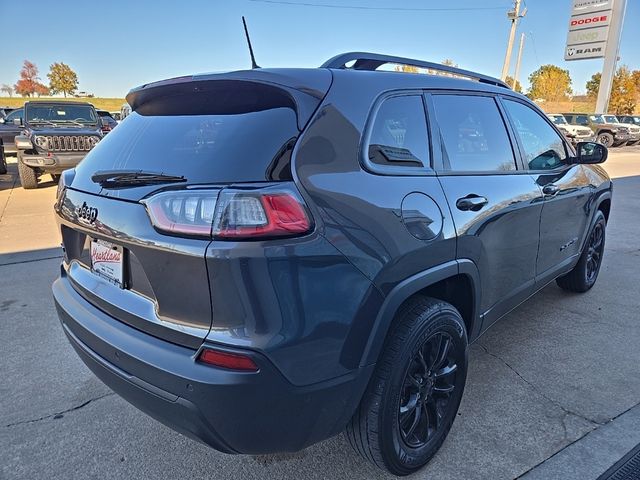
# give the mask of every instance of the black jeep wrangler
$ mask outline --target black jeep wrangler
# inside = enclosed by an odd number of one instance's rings
[[[93,105],[83,102],[41,102],[26,102],[24,107],[23,130],[15,139],[18,161],[18,169],[22,187],[26,189],[37,189],[39,176],[49,172],[56,183],[63,170],[76,166],[85,156],[102,138],[101,121]]]

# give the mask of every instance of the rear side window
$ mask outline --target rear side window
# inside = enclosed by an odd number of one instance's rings
[[[78,171],[119,170],[141,170],[185,176],[190,183],[244,182],[291,179],[290,162],[291,151],[299,133],[295,103],[278,88],[253,83],[225,81],[213,86],[179,95],[158,98],[142,105],[129,115],[124,122],[106,136],[78,167]]]
[[[469,172],[478,171],[509,171],[516,170],[515,158],[505,125],[495,100],[491,97],[459,95],[433,95],[436,116],[442,138],[444,167],[448,170]]]
[[[505,99],[504,104],[511,118],[517,134],[524,150],[525,159],[531,170],[546,170],[560,167],[567,156],[563,140],[558,134],[539,114],[529,107],[519,102]]]
[[[397,167],[428,167],[430,163],[429,158],[428,137],[423,99],[421,95],[392,96],[384,100],[377,112],[371,131],[367,151],[369,161],[374,165]]]

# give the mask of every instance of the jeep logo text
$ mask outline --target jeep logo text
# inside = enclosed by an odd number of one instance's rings
[[[97,217],[98,213],[98,209],[93,207],[89,207],[86,202],[83,202],[82,206],[78,206],[76,209],[76,214],[79,220],[89,224],[93,224]]]

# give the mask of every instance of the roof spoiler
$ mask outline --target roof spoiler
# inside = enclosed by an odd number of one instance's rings
[[[336,56],[326,61],[320,68],[341,69],[347,69],[370,71],[374,71],[381,66],[387,64],[395,64],[412,66],[456,75],[464,77],[480,82],[506,88],[510,88],[506,83],[496,78],[470,71],[437,63],[401,57],[373,53],[361,52],[348,52]],[[346,63],[355,62],[352,66],[347,67]]]

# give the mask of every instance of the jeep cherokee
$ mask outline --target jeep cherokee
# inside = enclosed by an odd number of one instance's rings
[[[457,414],[467,375],[468,345],[496,321],[553,280],[566,291],[585,292],[594,285],[601,263],[613,184],[598,163],[606,160],[606,148],[596,143],[579,143],[576,151],[532,102],[491,77],[429,62],[367,53],[348,53],[333,58],[317,69],[261,69],[184,77],[143,85],[126,95],[133,112],[74,169],[63,172],[55,206],[64,246],[64,258],[52,291],[64,332],[80,357],[99,378],[135,406],[174,429],[225,453],[257,454],[299,450],[343,431],[357,452],[382,469],[404,476],[425,465],[441,446]],[[448,76],[379,71],[389,63],[445,72]]]
[[[101,123],[93,105],[84,102],[50,101],[30,101],[25,103],[22,130],[15,138],[15,144],[17,149],[18,171],[22,187],[27,190],[37,188],[39,176],[45,173],[50,173],[56,182],[63,170],[71,168],[78,164],[84,157],[102,138]]]

